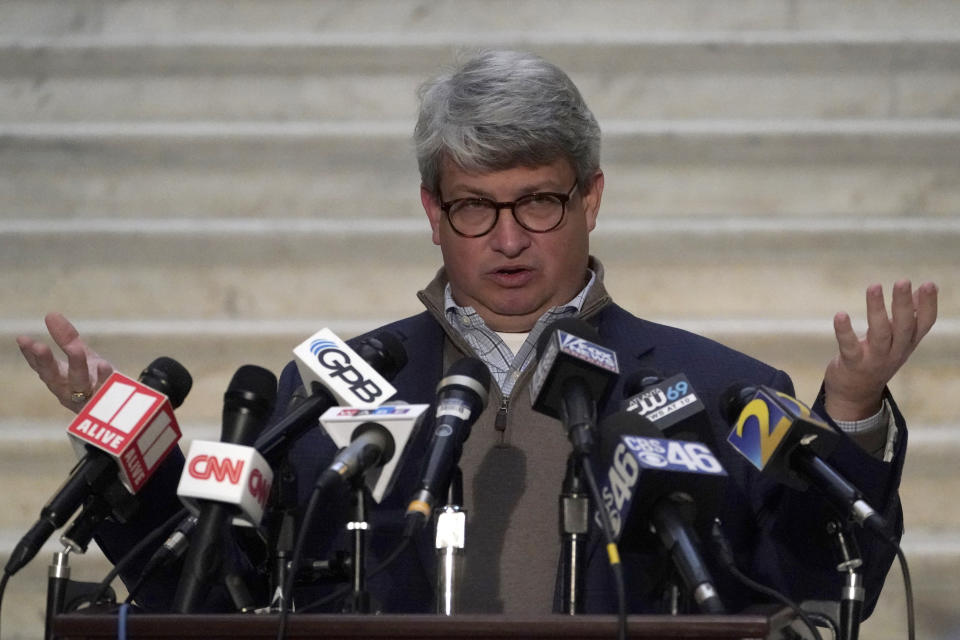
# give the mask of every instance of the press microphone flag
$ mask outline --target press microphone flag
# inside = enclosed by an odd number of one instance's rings
[[[166,396],[137,381],[115,372],[80,411],[67,430],[78,457],[85,455],[90,446],[106,453],[116,462],[123,485],[132,493],[136,493],[175,446],[181,435],[171,404]]]
[[[733,426],[727,438],[733,448],[759,470],[774,476],[781,482],[799,490],[805,490],[810,483],[790,465],[791,455],[799,445],[818,456],[826,457],[833,451],[840,439],[840,435],[803,403],[787,394],[765,386],[749,386],[740,384],[731,386],[721,397],[721,412]]]
[[[176,492],[185,506],[195,515],[199,515],[204,500],[234,506],[238,511],[232,521],[234,525],[247,526],[259,526],[269,497],[273,479],[273,470],[260,453],[253,447],[218,441],[194,440],[191,444]]]
[[[90,495],[102,493],[119,480],[129,491],[141,488],[176,443],[180,433],[171,410],[182,403],[192,386],[192,378],[183,366],[172,358],[162,357],[156,359],[141,372],[140,379],[147,387],[118,374],[110,377],[68,428],[68,434],[80,458],[68,477],[42,509],[40,517],[17,544],[6,563],[5,572],[12,575],[30,561],[53,532],[65,524]],[[107,405],[100,406],[98,401],[109,392],[113,398],[113,381],[118,381],[130,399],[136,392],[150,397],[146,400],[140,397],[128,406],[123,402],[116,411],[107,411]],[[110,415],[104,424],[95,416],[101,413]],[[169,394],[169,399],[154,390],[161,389]]]
[[[727,438],[728,442],[756,468],[786,485],[798,490],[804,490],[812,483],[849,514],[857,522],[886,536],[886,521],[864,498],[858,489],[824,460],[839,444],[841,435],[800,401],[782,392],[763,386],[756,387],[738,384],[727,389],[721,397],[721,412],[732,423],[736,420]]]
[[[294,348],[293,352],[301,378],[308,390],[314,382],[320,384],[334,396],[338,404],[354,407],[373,407],[378,406],[396,394],[396,389],[367,362],[329,329],[324,328]]]
[[[353,440],[356,429],[365,423],[377,423],[386,429],[392,437],[396,453],[382,466],[366,472],[366,481],[375,502],[379,503],[392,486],[394,473],[406,445],[414,431],[419,419],[431,405],[425,404],[389,404],[374,408],[331,407],[320,418],[321,425],[339,449],[349,446]]]
[[[655,503],[666,496],[690,496],[695,498],[697,507],[695,520],[698,528],[707,528],[718,508],[728,473],[705,443],[667,439],[648,421],[630,413],[621,412],[608,417],[601,425],[602,460],[607,462],[607,474],[598,479],[605,508],[610,516],[616,540],[621,541],[626,531],[642,539],[647,528],[645,523]]]

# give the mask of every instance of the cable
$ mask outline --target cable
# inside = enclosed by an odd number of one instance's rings
[[[290,566],[286,581],[281,587],[280,606],[277,635],[277,640],[283,640],[285,634],[289,609],[288,603],[291,596],[295,579],[310,523],[316,510],[323,492],[320,487],[315,487],[311,494],[309,501],[305,509],[303,521],[295,543],[293,552],[291,556]]]
[[[711,532],[711,536],[718,548],[720,560],[727,568],[735,578],[749,588],[780,602],[792,610],[810,630],[816,640],[823,640],[815,625],[806,612],[801,609],[798,605],[781,593],[749,578],[738,569],[735,563],[733,553],[728,540],[723,532],[719,518],[715,518]]]
[[[589,454],[581,457],[581,468],[586,479],[597,512],[600,516],[603,533],[606,540],[607,555],[614,578],[618,602],[618,640],[627,640],[627,613],[625,588],[623,570],[614,536],[609,514],[603,506],[603,501],[593,471],[592,464]]]
[[[387,568],[401,553],[410,543],[412,534],[405,532],[403,537],[400,542],[382,562],[369,572],[367,577],[371,578],[377,575]],[[308,604],[299,610],[303,612],[309,611],[320,607],[340,597],[345,596],[350,589],[350,585],[344,585],[318,600]]]
[[[0,577],[0,620],[2,620],[2,603],[5,590],[8,581],[11,576],[12,575],[5,570],[1,579]]]
[[[126,553],[114,566],[100,584],[99,588],[92,599],[93,604],[98,602],[104,595],[112,582],[121,571],[138,555],[146,548],[170,532],[189,512],[184,508],[172,516],[159,527],[155,529]],[[139,589],[143,576],[134,587]]]
[[[914,602],[911,579],[909,569],[906,558],[899,544],[891,538],[884,538],[888,543],[894,546],[900,565],[904,583],[907,612],[908,640],[915,640],[915,623]]]
[[[832,617],[827,614],[813,611],[806,611],[806,613],[811,620],[821,623],[821,626],[829,628],[835,639],[839,639],[841,637],[839,627],[836,621]]]
[[[125,603],[120,606],[118,613],[117,632],[117,640],[127,640],[127,623],[130,605]]]

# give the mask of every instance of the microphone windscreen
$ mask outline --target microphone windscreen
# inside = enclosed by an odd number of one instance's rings
[[[663,379],[657,371],[651,368],[644,367],[632,372],[625,380],[623,388],[623,394],[624,398],[629,398],[640,393],[646,388],[661,381]]]
[[[192,389],[192,377],[183,365],[170,357],[159,357],[152,361],[141,373],[139,378],[142,383],[166,395],[174,408],[178,408]]]
[[[356,352],[388,380],[392,380],[406,365],[408,361],[407,353],[400,340],[395,334],[389,331],[384,330],[375,333],[361,341],[357,345]]]

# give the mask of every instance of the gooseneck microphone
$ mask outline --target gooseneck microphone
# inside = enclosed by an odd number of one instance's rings
[[[841,436],[828,424],[797,399],[769,387],[747,385],[738,383],[728,388],[720,397],[720,412],[733,427],[727,439],[730,445],[760,471],[797,490],[805,490],[811,483],[823,491],[833,503],[858,523],[876,532],[884,539],[890,540],[886,521],[863,497],[862,492],[824,460],[838,444]]]
[[[254,446],[272,464],[277,463],[294,442],[307,431],[317,426],[319,418],[330,408],[338,404],[338,399],[332,391],[334,380],[329,370],[316,364],[311,368],[300,362],[301,375],[310,371],[310,376],[303,379],[311,394],[294,405],[282,419],[267,429],[257,440]],[[387,380],[392,380],[407,363],[407,354],[399,339],[390,331],[381,331],[357,341],[355,353]],[[347,363],[353,362],[349,355],[353,353],[343,346],[336,350],[344,356]],[[319,358],[315,356],[308,349],[311,359],[319,362]],[[347,402],[348,406],[359,406],[355,403]]]
[[[192,378],[183,366],[171,358],[162,357],[155,360],[142,372],[139,383],[118,373],[112,374],[68,427],[68,434],[81,458],[64,483],[42,509],[40,517],[15,547],[5,567],[5,572],[12,575],[29,562],[53,532],[65,524],[90,495],[101,495],[115,482],[122,482],[127,491],[135,493],[144,485],[175,445],[181,434],[171,411],[182,404],[192,385]]]
[[[540,358],[530,386],[533,410],[560,419],[578,455],[589,454],[593,444],[592,431],[596,425],[598,405],[605,401],[619,373],[616,352],[601,345],[599,333],[583,320],[575,318],[563,318],[546,327],[538,342],[537,351]]]
[[[392,459],[396,450],[396,445],[393,437],[387,428],[375,422],[365,422],[355,428],[351,437],[351,443],[337,453],[332,464],[319,475],[314,490],[323,491],[361,475],[369,469],[382,466]]]
[[[477,358],[465,357],[453,363],[437,386],[436,410],[434,429],[428,448],[419,485],[407,508],[408,531],[416,531],[428,520],[438,500],[446,495],[453,470],[459,461],[464,443],[469,436],[473,425],[487,404],[491,379],[489,368]]]
[[[197,525],[177,588],[172,609],[179,613],[190,613],[196,610],[208,592],[213,579],[219,572],[222,561],[220,542],[230,520],[238,511],[234,506],[210,500],[197,500],[200,505]],[[271,413],[276,399],[277,380],[272,372],[257,366],[245,365],[235,373],[224,396],[221,437],[222,443],[246,446],[251,445]],[[194,466],[188,461],[183,473],[189,473]]]
[[[658,541],[667,552],[690,595],[703,613],[724,613],[724,607],[701,551],[697,531],[707,532],[718,510],[727,474],[706,444],[668,439],[650,422],[634,413],[621,411],[606,418],[601,424],[601,444],[607,470],[602,488],[603,508],[608,514],[621,547],[645,549]]]

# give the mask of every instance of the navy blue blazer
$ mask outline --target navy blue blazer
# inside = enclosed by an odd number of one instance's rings
[[[718,397],[734,381],[768,385],[793,395],[793,386],[787,374],[699,335],[637,318],[611,303],[589,320],[598,330],[603,343],[617,351],[622,373],[610,398],[622,398],[622,384],[632,371],[649,366],[667,376],[684,372],[708,409],[718,444],[715,453],[730,475],[720,515],[740,569],[749,576],[798,600],[837,600],[843,583],[825,531],[827,521],[838,517],[815,489],[798,493],[763,476],[723,442],[729,429],[719,414]],[[895,454],[890,464],[871,457],[845,435],[828,461],[864,492],[865,498],[888,520],[894,538],[902,534],[902,513],[897,493],[907,439],[904,419],[889,397],[899,431]],[[425,531],[386,570],[368,579],[368,588],[379,611],[399,613],[433,611],[434,552],[430,531]],[[410,361],[393,381],[400,399],[413,403],[431,403],[443,371],[443,328],[425,311],[381,328],[393,332],[403,344]],[[372,511],[369,568],[374,567],[395,548],[402,529],[406,504],[413,493],[431,430],[423,427],[414,434],[397,469],[395,486]],[[183,462],[183,455],[172,455],[140,496],[152,507],[128,524],[104,523],[97,540],[113,563],[179,506],[175,492]],[[667,564],[657,551],[625,551],[621,553],[632,613],[660,611],[659,589]],[[329,464],[338,448],[319,426],[306,433],[288,452],[288,461],[296,473],[299,505],[305,505],[317,474]],[[330,498],[310,524],[309,556],[322,560],[335,550],[349,548],[343,531],[349,498],[345,493]],[[584,605],[588,613],[614,613],[616,605],[613,583],[598,532],[592,531],[589,546]],[[871,612],[896,552],[870,534],[855,531],[864,560],[865,614]],[[728,611],[766,600],[744,588],[716,564],[711,569]],[[137,600],[149,610],[169,609],[177,581],[173,571],[155,577]],[[294,363],[288,364],[280,377],[275,421],[283,415],[291,397],[302,384]],[[296,596],[299,609],[332,592],[338,585],[320,585],[298,587]],[[267,598],[263,577],[242,556],[236,561],[259,597]],[[129,586],[135,580],[152,549],[147,549],[120,575]],[[229,601],[215,592],[207,607],[212,610],[230,610]],[[601,417],[618,410],[619,399],[601,408]],[[338,611],[341,603],[334,601],[318,611]],[[825,416],[820,398],[813,409]]]
[[[688,332],[639,319],[612,303],[589,320],[597,328],[604,344],[617,351],[622,374],[609,398],[622,399],[622,384],[632,371],[648,366],[668,376],[684,372],[706,405],[715,431],[716,455],[731,476],[720,515],[742,572],[800,601],[809,599],[836,600],[844,583],[825,532],[827,521],[837,517],[822,495],[812,489],[804,492],[793,491],[761,475],[724,441],[729,428],[719,414],[718,397],[735,380],[768,385],[794,395],[792,383],[785,373],[711,340]],[[411,403],[433,402],[437,383],[443,374],[443,329],[427,311],[382,327],[400,337],[410,361],[393,381],[399,398]],[[894,405],[899,434],[894,463],[875,460],[845,435],[829,461],[861,489],[869,503],[884,515],[897,538],[902,531],[902,515],[897,494],[906,439],[906,424]],[[433,605],[434,550],[430,533],[424,532],[410,551],[395,562],[391,569],[371,579],[368,588],[386,612],[430,612]],[[402,526],[405,506],[414,491],[431,429],[423,427],[413,438],[398,469],[396,485],[375,511],[371,550],[372,566],[392,549]],[[622,551],[631,612],[660,611],[659,588],[667,563],[656,551],[648,552]],[[587,613],[614,613],[616,605],[614,586],[598,532],[593,530],[589,544],[585,604]],[[864,561],[865,611],[871,611],[896,553],[871,535],[856,531]],[[335,445],[317,428],[291,451],[290,458],[302,478],[300,502],[304,501],[319,464],[333,456]],[[712,571],[728,609],[735,611],[765,598],[749,592],[716,564]],[[312,523],[318,548],[335,547],[341,522],[334,517]],[[289,396],[302,383],[292,362],[281,375],[279,398]],[[617,410],[620,400],[611,400],[600,410],[601,418]],[[820,398],[813,409],[825,416]],[[559,609],[559,589],[554,606]]]

